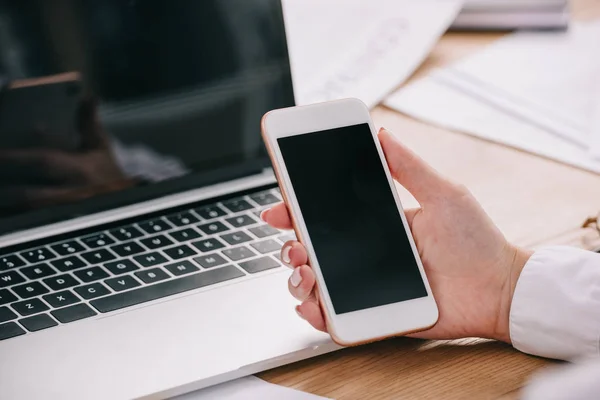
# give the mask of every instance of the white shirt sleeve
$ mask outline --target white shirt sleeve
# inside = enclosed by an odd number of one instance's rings
[[[583,400],[600,398],[600,362],[598,358],[600,354],[600,254],[567,247],[551,247],[536,252],[525,266],[517,283],[510,312],[510,333],[513,346],[521,351],[541,356],[566,360],[593,358],[576,366],[570,365],[554,368],[535,377],[524,390],[522,394],[522,400]]]
[[[535,252],[525,266],[517,282],[510,313],[510,334],[513,346],[523,352],[540,356],[565,360],[571,360],[600,356],[600,254],[569,247],[550,247]]]

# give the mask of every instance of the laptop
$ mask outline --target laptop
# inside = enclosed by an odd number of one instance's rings
[[[261,116],[269,110],[295,104],[280,0],[129,0],[38,2],[0,2],[0,79],[4,86],[0,106],[15,109],[4,116],[25,130],[0,132],[0,399],[98,399],[167,398],[337,349],[326,335],[314,330],[292,311],[296,303],[287,290],[288,270],[277,256],[283,243],[295,236],[266,226],[259,218],[260,211],[281,200],[259,132]],[[51,130],[45,124],[41,115],[52,116]],[[17,108],[14,93],[26,105]]]

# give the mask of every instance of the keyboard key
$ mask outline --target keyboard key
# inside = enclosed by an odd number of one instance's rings
[[[66,290],[58,292],[52,293],[41,297],[54,308],[58,308],[76,303],[80,301],[79,297],[77,297],[74,293],[69,290]]]
[[[251,257],[255,255],[253,251],[248,248],[244,246],[239,247],[223,250],[222,253],[229,258],[234,261],[236,261]]]
[[[257,222],[255,219],[248,215],[239,215],[239,216],[231,218],[226,219],[226,221],[235,227],[240,227],[249,225],[253,224]]]
[[[0,326],[0,340],[3,340],[22,335],[26,333],[22,328],[15,323],[13,322],[8,322],[10,323],[2,324]]]
[[[49,292],[48,288],[47,288],[39,282],[28,282],[28,283],[21,285],[16,286],[11,289],[17,294],[17,295],[23,299],[27,299],[32,297],[36,297]]]
[[[177,226],[185,226],[199,221],[199,219],[195,216],[189,212],[183,212],[175,214],[166,217],[171,223]]]
[[[86,304],[78,304],[73,306],[72,306],[53,311],[51,313],[56,319],[62,323],[68,323],[87,318],[97,315],[95,311]]]
[[[97,297],[103,296],[110,293],[110,292],[104,285],[99,282],[75,288],[75,292],[83,298],[87,300],[96,298]]]
[[[227,214],[227,212],[223,210],[223,209],[216,205],[212,206],[208,206],[196,209],[195,212],[199,214],[202,218],[207,219],[207,220],[216,218]]]
[[[168,260],[158,252],[154,252],[148,253],[142,255],[134,256],[134,260],[144,267],[147,267],[168,262]]]
[[[65,272],[81,268],[88,265],[82,259],[77,256],[71,256],[66,258],[51,261],[51,264],[61,272]]]
[[[81,244],[74,240],[62,243],[51,246],[51,249],[57,253],[62,256],[68,255],[80,252],[86,250]]]
[[[278,267],[282,265],[276,260],[272,258],[267,256],[268,257],[264,257],[248,261],[240,263],[239,264],[243,269],[250,273],[255,273]]]
[[[223,202],[223,205],[228,209],[233,212],[238,212],[248,210],[253,208],[253,206],[245,200],[241,199],[233,199],[235,200],[231,200]]]
[[[142,231],[137,228],[133,226],[126,226],[109,231],[109,233],[119,241],[125,241],[140,237],[144,235]]]
[[[135,275],[141,280],[145,283],[149,284],[164,280],[169,278],[169,276],[166,272],[159,268],[154,268],[152,269],[144,270],[136,272]]]
[[[218,221],[217,221],[207,224],[199,225],[198,228],[199,228],[205,233],[210,235],[211,234],[215,234],[223,232],[229,230],[229,228],[222,223]]]
[[[195,250],[190,247],[186,245],[182,245],[178,246],[166,249],[164,251],[171,259],[176,260],[183,258],[189,257],[198,254]]]
[[[221,238],[231,245],[241,244],[242,243],[253,240],[254,239],[247,234],[243,232],[239,231],[239,232],[230,233],[230,234],[221,235]]]
[[[210,268],[225,264],[228,261],[217,253],[205,255],[203,256],[195,257],[193,260],[204,268]]]
[[[141,253],[146,250],[141,246],[135,242],[126,242],[128,243],[119,244],[111,247],[111,251],[112,250],[120,256],[123,257]]]
[[[9,270],[7,269],[16,268],[25,265],[25,263],[22,258],[16,255],[6,255],[8,256],[4,256],[0,257],[0,270]]]
[[[288,242],[289,241],[296,241],[297,239],[295,234],[293,233],[288,233],[290,234],[286,234],[279,237],[278,239],[284,243]]]
[[[222,242],[215,238],[209,238],[211,239],[206,239],[194,242],[191,244],[193,245],[201,251],[204,252],[208,252],[225,247],[225,246]]]
[[[38,249],[27,251],[20,254],[26,260],[30,263],[37,263],[56,258],[56,255],[47,248],[38,248]]]
[[[102,279],[109,277],[109,274],[100,267],[96,266],[97,267],[93,267],[80,270],[74,272],[74,275],[80,280],[85,283],[89,283],[97,280]]]
[[[17,318],[18,316],[11,310],[7,307],[0,307],[0,323],[10,321]]]
[[[150,238],[148,238],[140,240],[140,242],[150,249],[155,249],[167,246],[173,244],[174,242],[165,236],[163,235],[157,235]]]
[[[262,238],[275,235],[279,233],[280,233],[280,231],[268,225],[264,224],[256,227],[250,228],[249,227],[249,231],[257,237]]]
[[[55,276],[47,278],[42,281],[52,289],[56,291],[66,289],[78,285],[79,283],[75,278],[68,274],[64,274],[62,275]]]
[[[109,286],[115,291],[121,291],[134,288],[142,285],[130,275],[126,275],[124,276],[105,280],[104,282]]]
[[[18,298],[12,293],[7,289],[0,289],[0,305],[2,305],[10,303],[18,300]]]
[[[80,239],[84,244],[90,248],[97,248],[116,243],[114,242],[116,241],[104,233],[100,233],[89,236],[84,237]]]
[[[34,316],[22,319],[18,321],[21,325],[25,327],[28,331],[33,332],[49,328],[59,324],[47,314],[40,314]]]
[[[193,272],[199,271],[199,268],[195,266],[189,261],[181,261],[181,262],[170,264],[165,266],[166,269],[174,275],[177,276],[187,274]]]
[[[48,310],[49,308],[47,305],[37,298],[32,298],[34,299],[29,299],[24,301],[11,304],[11,307],[16,311],[22,316],[27,316],[39,313]]]
[[[166,230],[171,229],[172,226],[166,221],[161,219],[157,219],[149,221],[138,224],[144,231],[151,234],[161,232]]]
[[[262,213],[265,209],[255,209],[250,213],[253,214],[257,219],[261,220],[261,217],[260,217]]]
[[[118,261],[104,264],[104,267],[108,269],[113,275],[119,275],[125,273],[131,272],[139,269],[139,267],[130,260],[126,259]]]
[[[7,287],[12,285],[21,283],[25,282],[25,278],[20,274],[16,271],[10,271],[6,272],[0,273],[0,288]]]
[[[190,227],[191,228],[188,228],[177,231],[170,232],[169,235],[174,239],[179,242],[183,242],[201,237],[200,233],[194,229]]]
[[[282,248],[281,244],[272,239],[269,239],[251,244],[252,247],[260,253],[263,254],[273,252],[278,250]]]
[[[91,305],[99,311],[104,313],[147,302],[165,297],[211,285],[244,276],[244,273],[233,265],[223,267],[209,270],[205,272],[194,274],[129,291],[116,294],[92,301]]]
[[[105,249],[100,249],[84,253],[80,255],[91,264],[96,264],[113,260],[117,257],[109,251]]]
[[[40,264],[33,266],[23,268],[19,271],[32,280],[43,278],[52,275],[56,274],[56,271],[47,264],[43,263],[45,264]]]
[[[253,201],[262,206],[264,206],[282,201],[277,197],[271,193],[267,192],[262,192],[260,193],[253,194],[249,196]]]

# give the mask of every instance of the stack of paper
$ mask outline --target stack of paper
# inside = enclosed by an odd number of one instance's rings
[[[284,9],[296,100],[299,105],[349,97],[359,98],[371,108],[411,75],[426,57],[433,46],[455,18],[462,5],[463,0],[326,0],[283,0]]]
[[[402,89],[387,99],[386,105],[413,116],[442,126],[520,148],[595,172],[600,172],[600,159],[594,157],[594,148],[599,149],[600,102],[600,58],[596,50],[600,39],[600,22],[574,24],[568,32],[538,33],[516,33],[498,41],[479,53],[447,68],[435,70],[431,75]]]
[[[567,27],[569,19],[569,13],[568,0],[468,0],[452,25],[453,29],[563,29]]]

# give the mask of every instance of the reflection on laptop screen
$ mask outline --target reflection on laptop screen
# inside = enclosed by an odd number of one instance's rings
[[[110,0],[96,1],[74,0],[59,3],[37,0],[28,2],[0,1],[0,192],[0,232],[29,227],[110,208],[260,171],[267,163],[259,133],[261,116],[270,109],[293,105],[293,94],[280,0],[247,1],[243,0]]]

